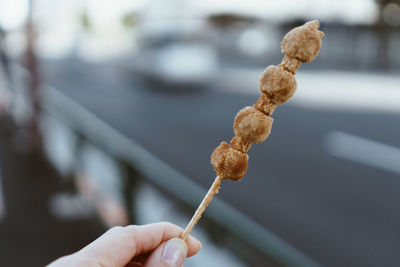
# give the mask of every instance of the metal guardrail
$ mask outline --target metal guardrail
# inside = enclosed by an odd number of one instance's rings
[[[206,192],[207,191],[176,170],[172,168],[135,142],[129,139],[108,125],[89,111],[54,88],[48,86],[42,88],[43,111],[86,138],[92,143],[99,146],[112,156],[129,164],[138,173],[170,194],[176,199],[195,209]],[[269,256],[284,266],[302,266],[306,267],[320,266],[318,264],[261,226],[221,199],[216,198],[207,210],[206,216],[246,242],[252,247],[256,248],[262,253]]]

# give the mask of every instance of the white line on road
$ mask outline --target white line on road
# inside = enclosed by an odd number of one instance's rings
[[[341,158],[356,162],[380,169],[400,174],[400,148],[399,148],[382,143],[339,131],[333,131],[327,134],[325,141],[326,148],[329,154]]]

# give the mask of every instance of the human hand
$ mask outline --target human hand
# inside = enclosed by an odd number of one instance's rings
[[[185,258],[197,254],[201,247],[201,243],[196,239],[190,236],[185,242],[179,238],[183,231],[180,227],[170,223],[163,222],[140,226],[132,225],[124,227],[113,227],[97,239],[81,250],[71,255],[62,257],[47,266],[50,267],[62,267],[66,266],[71,267],[85,266],[92,267],[139,267],[137,266],[150,267],[156,266],[165,267],[179,267],[183,266]]]

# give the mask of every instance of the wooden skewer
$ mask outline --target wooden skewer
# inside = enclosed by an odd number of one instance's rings
[[[276,105],[285,103],[294,93],[297,87],[297,84],[294,76],[301,63],[312,61],[317,55],[321,46],[321,39],[325,33],[318,31],[319,22],[314,20],[292,30],[285,36],[281,44],[282,52],[286,55],[278,66],[269,66],[264,72],[259,83],[259,88],[262,94],[256,104],[251,107],[247,107],[241,110],[236,116],[233,125],[235,136],[230,143],[222,142],[213,152],[211,156],[211,163],[218,175],[181,236],[181,239],[185,241],[205,210],[207,206],[218,192],[222,179],[229,179],[234,181],[238,181],[245,175],[248,164],[248,156],[246,153],[251,144],[263,142],[268,136],[270,132],[273,120],[269,117],[273,112]]]
[[[206,195],[197,209],[191,220],[185,229],[181,236],[181,239],[185,241],[189,235],[193,228],[197,223],[201,217],[206,208],[213,198],[215,194],[217,194],[221,185],[222,177],[218,176],[217,176],[214,181],[207,193]]]

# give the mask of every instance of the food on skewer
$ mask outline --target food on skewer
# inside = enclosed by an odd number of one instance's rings
[[[235,135],[229,143],[223,142],[214,150],[211,156],[211,163],[216,171],[217,175],[211,187],[183,233],[181,238],[185,240],[188,236],[196,223],[197,223],[205,209],[219,189],[222,180],[227,179],[235,181],[241,180],[247,171],[248,163],[248,155],[245,153],[250,149],[251,145],[263,142],[270,135],[273,120],[270,116],[274,111],[277,105],[287,102],[294,94],[297,87],[297,83],[294,75],[302,63],[309,62],[315,58],[320,50],[324,33],[318,30],[319,22],[315,20],[293,29],[285,36],[281,44],[281,50],[285,55],[281,63],[277,66],[268,66],[263,73],[259,81],[259,87],[261,95],[257,102],[251,107],[246,107],[239,111],[235,118],[233,126]]]

